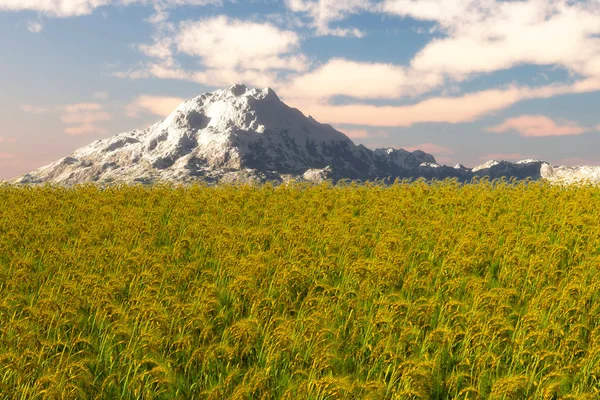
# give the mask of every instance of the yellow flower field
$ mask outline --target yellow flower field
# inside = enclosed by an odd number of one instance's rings
[[[589,186],[553,186],[539,182],[516,183],[482,181],[464,186],[453,181],[382,184],[223,186],[158,186],[0,187],[0,399],[595,399],[600,398],[600,188]]]

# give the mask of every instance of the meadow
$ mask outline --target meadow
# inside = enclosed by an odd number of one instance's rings
[[[156,186],[0,187],[0,399],[577,399],[600,399],[600,187],[481,181],[463,186],[454,181],[381,184],[222,186]]]

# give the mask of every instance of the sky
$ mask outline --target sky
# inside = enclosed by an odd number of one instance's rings
[[[166,117],[181,101],[238,83],[257,88],[271,87],[285,103],[347,134],[356,143],[372,148],[389,147],[429,151],[440,164],[476,166],[490,159],[515,160],[533,158],[561,165],[600,165],[600,0],[531,0],[519,1],[473,0],[0,0],[0,179],[13,178],[54,161],[95,140],[147,126]]]

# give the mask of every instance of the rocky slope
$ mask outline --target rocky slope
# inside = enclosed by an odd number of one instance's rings
[[[70,185],[92,182],[107,183],[150,183],[164,181],[187,183],[200,180],[208,183],[250,181],[254,182],[300,180],[316,181],[345,179],[360,180],[410,178],[442,179],[452,177],[466,182],[476,176],[546,179],[571,183],[588,178],[600,183],[600,167],[556,167],[539,160],[525,160],[515,163],[504,161],[491,161],[471,169],[458,165],[454,167],[438,165],[433,156],[418,150],[411,152],[389,148],[372,151],[361,145],[355,145],[347,136],[328,125],[320,123],[283,103],[271,89],[250,89],[243,85],[235,85],[230,88],[204,94],[184,102],[165,119],[145,129],[122,133],[106,139],[97,141],[75,151],[71,155],[16,179],[12,183],[52,183]]]

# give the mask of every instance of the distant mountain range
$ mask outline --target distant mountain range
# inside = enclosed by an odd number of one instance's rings
[[[432,155],[418,150],[411,152],[391,148],[371,150],[361,145],[356,145],[343,133],[326,124],[322,124],[283,103],[271,88],[251,89],[243,85],[235,85],[230,88],[203,94],[182,103],[165,119],[145,129],[122,133],[90,144],[57,161],[10,181],[21,184],[50,183],[72,185],[91,182],[106,183],[153,183],[163,181],[186,183],[201,181],[209,183],[230,182],[283,182],[291,180],[313,181],[349,179],[359,180],[419,178],[432,179],[456,178],[464,182],[476,177],[488,176],[492,179],[503,177],[521,179],[529,178],[571,183],[588,180],[592,183],[600,183],[600,167],[583,166],[577,167],[553,166],[546,162],[537,160],[525,160],[514,162],[492,160],[473,168],[466,168],[459,164],[453,167],[438,164]]]

